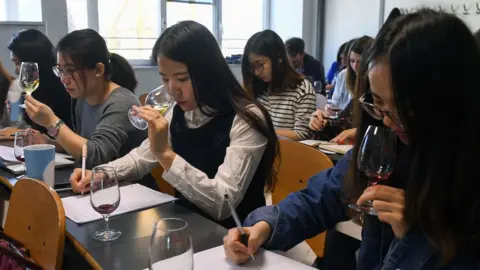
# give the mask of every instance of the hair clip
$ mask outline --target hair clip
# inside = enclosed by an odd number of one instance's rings
[[[463,8],[464,10],[463,15],[470,15],[470,13],[468,12],[470,8],[469,5],[465,4],[463,4]]]
[[[480,15],[480,3],[477,2],[476,5],[476,10],[477,8],[476,14],[479,15]]]
[[[451,4],[451,6],[450,4],[451,8],[452,14],[456,14],[456,12],[458,8],[458,6],[456,5]]]

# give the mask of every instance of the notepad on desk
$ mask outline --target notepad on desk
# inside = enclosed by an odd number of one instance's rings
[[[316,147],[320,145],[326,145],[335,144],[327,141],[317,140],[303,140],[298,142],[312,147]]]
[[[245,264],[241,265],[236,265],[226,258],[223,246],[217,247],[200,252],[194,254],[194,270],[209,270],[213,269],[218,270],[234,270],[251,269],[274,270],[280,269],[285,270],[309,270],[316,269],[270,251],[260,249],[255,255],[255,260],[251,260]],[[153,269],[159,269],[180,270],[180,268],[175,268],[176,265],[181,266],[181,260],[184,260],[184,256],[180,255],[172,258],[154,263]]]
[[[120,203],[118,207],[110,216],[114,216],[142,209],[150,208],[158,205],[176,200],[176,198],[170,195],[158,192],[139,184],[134,184],[120,187]],[[84,195],[81,195],[62,198],[62,200],[66,216],[77,224],[85,223],[102,219],[104,217],[94,210],[90,202],[90,197],[88,193]]]
[[[334,144],[330,144],[328,145],[318,145],[318,148],[323,149],[337,153],[342,154],[344,154],[353,148],[353,145],[342,145]]]

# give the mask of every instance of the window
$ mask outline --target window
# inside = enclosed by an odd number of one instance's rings
[[[15,21],[38,22],[42,22],[42,7],[41,0],[0,0],[0,21]]]
[[[160,0],[98,0],[98,22],[99,32],[104,38],[110,51],[117,53],[130,60],[146,60],[150,59],[151,51],[158,37],[161,30],[159,21],[160,15]]]
[[[264,30],[264,2],[261,0],[224,0],[222,3],[222,26],[223,30],[222,37],[222,51],[225,56],[230,56],[233,54],[242,54],[247,40],[255,33]]]
[[[67,3],[68,32],[69,31],[70,32],[76,30],[88,28],[88,19],[87,4],[87,0],[67,0],[66,5]]]
[[[167,1],[167,27],[169,27],[180,21],[188,20],[192,20],[202,24],[207,28],[213,33],[213,8],[212,1],[204,0],[200,1],[195,1],[195,3],[186,1]]]

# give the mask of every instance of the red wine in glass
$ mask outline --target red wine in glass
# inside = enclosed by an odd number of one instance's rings
[[[387,128],[375,126],[371,126],[368,127],[360,145],[357,157],[357,164],[359,171],[363,172],[367,178],[369,178],[368,186],[376,185],[380,182],[387,180],[393,171],[396,155],[396,146],[397,138],[394,132]],[[367,213],[371,215],[376,215],[376,212],[372,205],[371,200],[361,205],[350,204],[349,207],[358,211]]]
[[[18,155],[20,156],[15,155],[15,157],[18,161],[22,162],[26,162],[25,161],[24,155]]]
[[[109,224],[109,218],[112,212],[114,212],[118,207],[120,203],[120,192],[116,173],[113,167],[106,165],[96,166],[92,171],[92,176],[90,182],[90,201],[93,208],[104,217],[105,224],[105,228],[95,231],[93,235],[94,239],[105,242],[116,240],[121,236],[121,231],[110,229]]]
[[[119,204],[120,203],[116,203],[112,204],[103,204],[93,208],[99,213],[103,215],[109,215],[116,210]]]

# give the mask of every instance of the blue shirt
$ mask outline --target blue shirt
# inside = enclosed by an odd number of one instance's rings
[[[251,213],[244,222],[245,227],[251,226],[260,221],[266,221],[272,229],[271,237],[263,246],[268,249],[287,250],[304,240],[312,237],[320,233],[333,228],[339,222],[348,220],[345,206],[342,201],[343,180],[347,173],[352,156],[352,152],[348,152],[332,169],[326,170],[312,177],[308,182],[307,188],[291,194],[276,206],[268,206],[260,208]],[[441,262],[440,254],[431,246],[421,231],[410,230],[401,240],[395,238],[390,225],[379,221],[375,216],[368,216],[365,220],[362,232],[362,240],[359,257],[358,269],[377,269],[388,270],[403,269],[408,270],[443,269],[453,270],[460,269],[471,270],[480,268],[479,258],[470,258],[459,255],[447,266],[443,268],[438,268]]]

